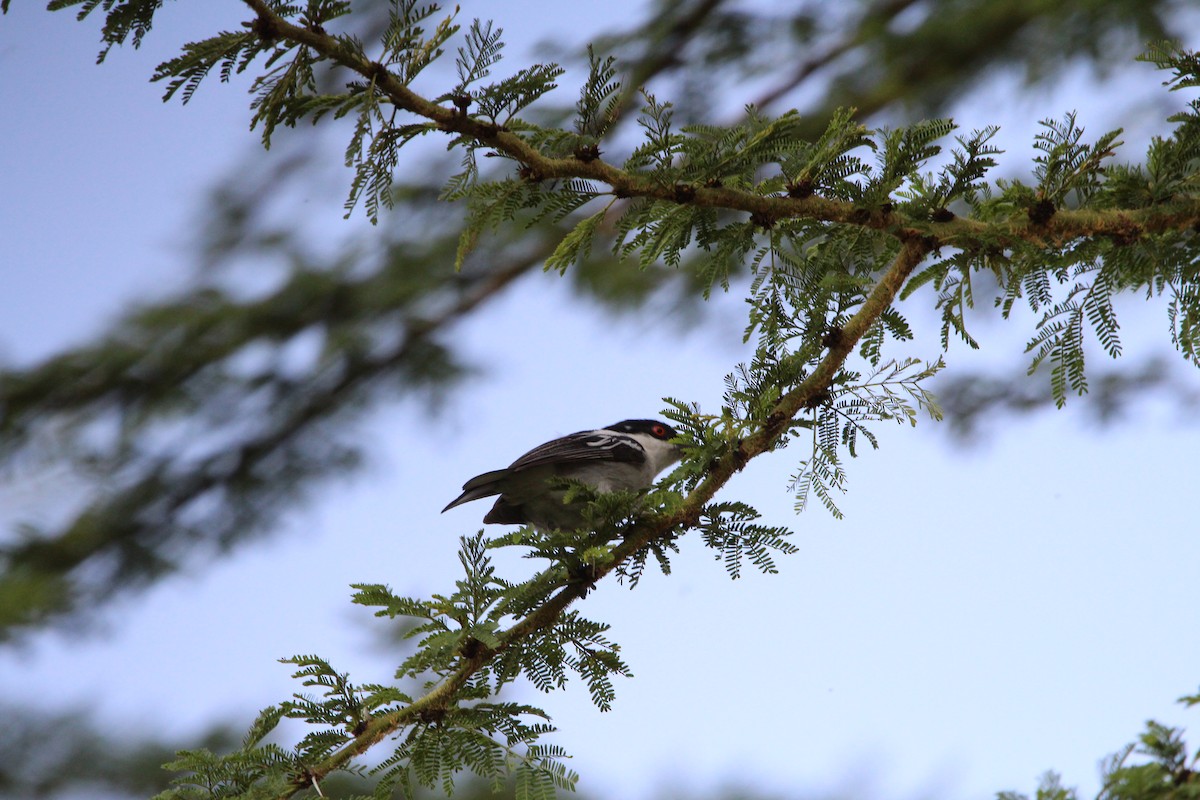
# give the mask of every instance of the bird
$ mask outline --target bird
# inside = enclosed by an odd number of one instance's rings
[[[523,454],[506,468],[477,475],[464,483],[462,494],[449,503],[442,512],[473,500],[500,495],[483,519],[484,524],[508,524],[531,525],[541,530],[573,530],[584,527],[583,503],[563,503],[566,490],[551,483],[552,478],[572,479],[593,487],[600,493],[648,488],[662,470],[680,460],[682,447],[670,441],[679,435],[670,424],[650,419],[630,419],[597,429],[581,431],[546,442]]]

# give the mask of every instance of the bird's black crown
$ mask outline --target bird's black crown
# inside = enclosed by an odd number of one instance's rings
[[[606,429],[624,433],[644,433],[665,441],[678,436],[677,432],[671,425],[657,420],[646,419],[627,420],[611,425]]]

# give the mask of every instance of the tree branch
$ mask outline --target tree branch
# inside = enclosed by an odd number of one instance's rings
[[[264,465],[278,461],[287,448],[372,384],[421,359],[421,352],[439,333],[492,298],[539,263],[537,258],[517,256],[491,265],[484,273],[452,276],[443,308],[423,316],[416,308],[403,315],[403,336],[389,349],[356,357],[330,381],[318,376],[303,385],[279,386],[289,399],[264,419],[264,429],[180,470],[175,470],[177,456],[146,456],[129,482],[110,497],[96,502],[56,536],[32,538],[0,549],[0,588],[23,598],[25,605],[10,608],[0,619],[0,641],[20,628],[63,611],[73,603],[126,587],[142,575],[129,558],[154,559],[144,570],[160,570],[168,563],[155,552],[180,509],[217,490],[233,494],[258,483],[255,478]],[[36,414],[40,403],[58,409],[113,406],[118,412],[136,416],[142,385],[153,379],[175,391],[262,333],[272,320],[285,319],[289,336],[320,322],[331,326],[340,320],[339,310],[311,305],[302,313],[288,313],[297,297],[286,286],[269,298],[235,307],[240,317],[231,324],[229,307],[221,306],[199,311],[193,303],[174,316],[189,335],[169,338],[171,344],[153,358],[97,357],[122,337],[56,359],[18,380],[9,380],[3,385],[0,427],[6,428],[8,446],[16,446],[22,435],[23,416]],[[66,575],[106,554],[115,562],[107,567],[122,577],[94,590],[67,583]],[[16,589],[32,576],[53,581],[69,598]],[[205,533],[215,539],[231,534],[212,524]],[[180,340],[187,354],[179,354]]]
[[[798,413],[828,390],[855,346],[895,299],[907,278],[933,247],[926,238],[910,237],[857,312],[851,317],[810,376],[778,400],[765,425],[750,436],[732,446],[727,456],[718,459],[702,482],[685,499],[681,507],[673,513],[652,517],[633,525],[613,551],[610,561],[597,565],[588,582],[569,581],[538,608],[500,634],[498,647],[479,647],[464,659],[457,670],[431,691],[404,708],[371,720],[355,739],[317,765],[308,768],[306,781],[280,797],[285,798],[308,786],[308,778],[321,779],[407,725],[453,705],[458,691],[501,653],[538,632],[551,626],[572,603],[584,597],[598,581],[615,571],[652,542],[673,536],[675,529],[697,525],[705,506],[731,477],[755,457],[773,449]]]
[[[790,76],[774,88],[761,95],[754,104],[757,108],[764,108],[774,103],[796,88],[815,72],[868,41],[875,35],[878,29],[883,28],[918,0],[887,0],[864,11],[853,31],[839,42],[828,47],[822,52],[803,61]]]
[[[1053,209],[1047,219],[1045,213],[1034,219],[1022,214],[1002,222],[985,222],[956,217],[948,221],[936,222],[886,207],[864,208],[849,202],[813,195],[802,198],[763,195],[727,187],[689,186],[684,200],[678,188],[621,169],[600,159],[554,158],[546,156],[520,136],[497,125],[435,103],[414,92],[382,64],[371,61],[328,33],[292,24],[271,10],[264,0],[242,0],[260,16],[258,28],[311,49],[367,78],[399,108],[431,121],[438,130],[470,137],[521,163],[542,179],[581,178],[605,182],[618,197],[641,197],[668,202],[746,212],[768,220],[804,219],[860,226],[903,236],[931,236],[935,246],[966,246],[987,239],[1002,249],[1028,243],[1037,246],[1059,246],[1086,237],[1112,237],[1127,243],[1149,233],[1200,226],[1200,199],[1189,198],[1139,209],[1103,211]]]

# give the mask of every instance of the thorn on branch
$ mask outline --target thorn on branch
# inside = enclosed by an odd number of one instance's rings
[[[831,326],[826,331],[821,341],[822,346],[827,349],[832,349],[838,346],[842,341],[844,332],[842,328],[837,326]]]
[[[302,767],[300,775],[293,779],[292,783],[299,789],[305,789],[311,786],[319,797],[325,797],[319,785],[320,776],[314,771],[307,767]]]
[[[589,144],[585,145],[581,144],[575,148],[573,154],[575,159],[583,163],[590,163],[600,158],[601,152],[596,144]]]
[[[673,188],[675,202],[681,204],[687,204],[693,201],[696,195],[696,190],[692,185],[681,183],[676,183]]]
[[[1038,226],[1046,224],[1054,215],[1057,210],[1053,202],[1047,199],[1040,199],[1028,209],[1027,215],[1031,223]]]

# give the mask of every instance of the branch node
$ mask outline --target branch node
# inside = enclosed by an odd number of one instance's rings
[[[789,181],[786,185],[787,196],[796,199],[803,199],[811,196],[814,192],[814,187],[813,182],[809,179],[802,179],[798,181]]]
[[[367,73],[369,78],[376,83],[380,82],[390,74],[387,69],[381,62],[371,61],[368,66]]]
[[[599,565],[592,563],[582,563],[569,566],[567,570],[568,584],[581,586],[581,596],[586,597],[589,592],[595,589],[597,582],[601,576],[599,570]]]
[[[731,456],[734,466],[734,471],[739,472],[745,467],[748,462],[750,457],[743,451],[743,440],[739,439],[733,449]]]
[[[1027,214],[1030,221],[1033,225],[1038,226],[1044,225],[1053,217],[1057,210],[1053,202],[1047,199],[1041,199],[1036,202],[1028,209]]]
[[[575,159],[583,163],[590,163],[600,158],[601,152],[596,144],[581,144],[574,149],[573,155]]]
[[[429,708],[421,709],[416,715],[419,721],[425,724],[435,724],[441,721],[447,715],[447,709],[440,707]]]
[[[323,36],[328,35],[326,30],[318,23],[313,22],[306,16],[300,19],[302,26],[309,31]]]
[[[546,178],[535,168],[526,164],[522,164],[518,170],[518,177],[527,182],[536,184],[541,182]]]
[[[848,221],[857,225],[864,225],[871,219],[871,213],[867,208],[856,207],[849,212]]]
[[[681,183],[676,183],[673,188],[673,198],[676,203],[683,204],[687,204],[693,201],[696,195],[696,190],[692,185]]]
[[[249,26],[252,31],[265,43],[271,44],[278,40],[281,36],[281,31],[276,20],[273,18],[260,13]]]
[[[750,218],[751,223],[766,230],[770,230],[775,226],[777,219],[770,212],[757,211],[751,213]]]
[[[485,649],[485,644],[475,637],[468,637],[462,643],[459,648],[459,652],[466,660],[472,660],[480,656]]]
[[[810,410],[815,409],[821,406],[826,405],[831,401],[832,397],[828,391],[819,391],[811,396],[804,402],[803,407]]]

